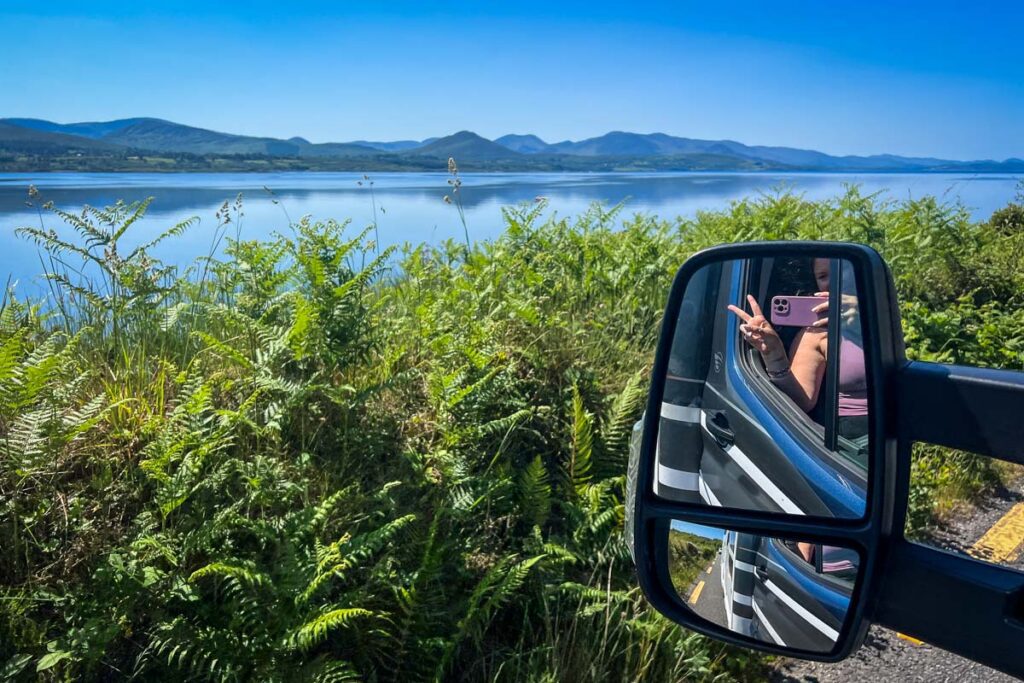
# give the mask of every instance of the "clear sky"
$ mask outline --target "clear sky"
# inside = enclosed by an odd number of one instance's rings
[[[469,129],[491,138],[510,132],[537,134],[550,142],[624,130],[813,148],[832,153],[893,153],[962,159],[1024,157],[1024,2],[1013,0],[797,2],[734,1],[604,2],[505,0],[275,2],[147,2],[9,0],[0,5],[0,116],[31,116],[64,122],[152,116],[224,131],[280,137],[303,136],[315,142],[420,138]]]

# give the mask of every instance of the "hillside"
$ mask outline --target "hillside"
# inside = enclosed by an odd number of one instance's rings
[[[353,156],[373,153],[372,148],[346,143],[313,144],[301,137],[294,137],[287,140],[224,133],[153,118],[133,118],[107,122],[62,124],[36,119],[4,119],[7,124],[24,129],[75,136],[103,142],[117,147],[159,152],[183,153],[202,155],[262,155],[287,157],[302,156]]]
[[[495,139],[494,142],[513,151],[524,153],[536,153],[551,152],[553,146],[547,143],[537,136],[531,134],[525,135],[509,134]]]
[[[389,142],[379,141],[370,141],[360,140],[354,141],[349,144],[360,146],[382,151],[393,152],[399,152],[417,148],[434,141],[439,138],[429,138],[423,141],[409,140],[402,140]]]
[[[518,153],[469,131],[463,131],[444,137],[411,151],[416,155],[440,157],[453,157],[459,159],[483,160],[504,159],[518,156]]]
[[[708,152],[707,145],[690,145],[686,139],[676,138],[662,134],[642,134],[614,131],[601,136],[576,142],[566,141],[552,145],[552,151],[568,154],[590,156],[646,156]]]
[[[126,151],[124,147],[80,136],[17,126],[0,119],[0,155],[7,153],[19,153],[66,154],[71,153],[94,154],[122,153]]]
[[[124,119],[105,122],[86,122],[67,124],[62,124],[39,119],[23,118],[11,118],[2,120],[9,124],[40,131],[66,134],[84,137],[92,139],[98,139],[127,126],[146,120],[141,118]]]
[[[313,143],[300,135],[286,139],[232,134],[145,117],[101,122],[60,123],[32,118],[0,119],[0,171],[133,171],[137,170],[188,171],[310,170],[331,171],[407,171],[442,170],[447,159],[454,156],[463,170],[517,172],[740,171],[925,172],[1024,173],[1024,163],[1021,159],[962,161],[880,154],[868,156],[834,156],[819,151],[777,146],[748,145],[732,140],[705,140],[664,134],[617,131],[577,141],[568,140],[550,144],[534,134],[509,134],[490,140],[470,131],[425,140],[369,141]]]

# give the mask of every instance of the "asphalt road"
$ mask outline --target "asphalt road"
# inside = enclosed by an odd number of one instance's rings
[[[721,548],[710,565],[711,572],[702,571],[692,587],[687,597],[687,604],[699,615],[718,625],[727,626],[720,563],[722,552]]]
[[[885,628],[872,625],[864,645],[858,651],[842,662],[827,664],[797,660],[782,660],[772,678],[774,682],[829,683],[844,683],[900,681],[915,682],[996,683],[1011,682],[1015,679],[990,668],[926,644],[916,644]],[[986,557],[993,548],[1012,548],[1014,539],[1019,546],[1021,536],[1021,508],[1014,508],[1024,501],[1023,482],[1019,482],[1014,491],[1003,491],[978,508],[957,517],[953,523],[937,535],[932,544],[952,550]],[[1000,564],[1024,570],[1024,558],[1017,551],[1003,553]]]

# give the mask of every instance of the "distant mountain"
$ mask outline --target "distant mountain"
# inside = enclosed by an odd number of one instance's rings
[[[367,141],[361,140],[351,142],[350,144],[361,146],[383,151],[393,152],[397,152],[409,150],[421,147],[438,139],[435,137],[421,141],[409,140],[402,140],[390,142]]]
[[[690,154],[713,154],[760,161],[802,170],[919,170],[958,163],[929,158],[916,158],[888,155],[835,157],[818,151],[784,147],[752,146],[730,140],[707,140],[676,137],[660,133],[643,134],[614,131],[604,135],[575,142],[567,141],[550,145],[548,151],[562,154],[590,156],[652,156]]]
[[[115,152],[122,153],[126,150],[120,146],[76,135],[72,135],[35,128],[24,127],[13,125],[6,120],[0,120],[0,152],[6,150],[10,152],[40,154],[49,154],[92,153],[101,152],[110,153]]]
[[[152,168],[163,170],[426,170],[441,170],[448,157],[455,157],[461,169],[491,171],[645,171],[688,170],[884,172],[1024,172],[1024,163],[1021,159],[960,161],[890,155],[835,156],[812,150],[785,147],[748,145],[732,140],[702,140],[657,133],[647,134],[617,131],[578,141],[568,140],[550,144],[533,134],[509,134],[492,141],[466,130],[444,137],[415,140],[312,143],[300,136],[283,139],[226,133],[145,117],[102,122],[59,123],[33,118],[0,119],[0,170],[134,170]]]
[[[566,141],[551,145],[551,151],[566,154],[589,156],[643,156],[696,153],[704,153],[709,151],[706,145],[688,145],[691,141],[681,138],[675,138],[662,134],[642,134],[614,131],[599,137],[587,139],[578,142]]]
[[[87,122],[67,124],[61,124],[40,119],[22,118],[11,118],[2,120],[9,124],[40,131],[51,132],[80,136],[93,139],[98,139],[127,126],[146,120],[142,118],[136,118],[124,119],[106,122]]]
[[[197,154],[265,154],[273,156],[297,155],[303,144],[269,138],[260,138],[228,134],[184,125],[158,119],[140,119],[128,125],[117,128],[101,138],[105,141],[129,147],[164,152],[185,152]]]
[[[462,131],[452,135],[440,138],[428,144],[411,151],[417,155],[438,157],[442,158],[453,157],[458,161],[467,159],[478,160],[486,160],[505,159],[517,157],[518,153],[469,131]]]
[[[495,139],[494,142],[513,151],[528,154],[550,152],[552,146],[545,142],[536,135],[529,134],[525,135],[510,134]]]
[[[140,149],[159,151],[225,155],[240,154],[250,154],[273,156],[352,156],[372,153],[372,149],[346,143],[313,144],[300,137],[283,140],[274,138],[237,135],[208,130],[156,119],[141,119],[129,125],[121,127],[102,137],[102,140]]]
[[[329,143],[317,146],[298,136],[287,140],[222,133],[154,118],[133,118],[107,122],[61,124],[35,119],[2,119],[7,123],[35,130],[75,135],[133,149],[194,154],[293,156],[326,156],[372,154],[372,149],[344,143]]]

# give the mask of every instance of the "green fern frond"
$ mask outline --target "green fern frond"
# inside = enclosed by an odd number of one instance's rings
[[[288,638],[288,644],[292,649],[307,651],[315,647],[325,640],[328,634],[335,629],[345,627],[355,620],[371,617],[375,614],[369,610],[361,608],[342,608],[332,610],[320,615],[297,628]]]
[[[547,556],[539,555],[514,564],[511,557],[504,558],[494,565],[477,584],[469,599],[466,613],[459,622],[457,633],[448,644],[444,655],[440,661],[436,674],[436,678],[442,678],[451,659],[461,644],[468,636],[475,644],[481,640],[495,613],[511,598],[524,582],[531,568]]]
[[[271,580],[264,574],[247,567],[219,562],[213,562],[195,571],[188,577],[190,584],[207,577],[233,578],[242,584],[252,587],[264,586]]]
[[[647,373],[637,372],[630,377],[622,391],[615,397],[609,413],[600,430],[600,460],[596,467],[598,478],[620,474],[625,470],[632,427],[643,410],[646,399],[645,382]]]
[[[483,436],[489,436],[499,434],[506,435],[516,428],[520,424],[531,418],[535,414],[535,409],[520,409],[504,417],[489,421],[482,424],[478,427],[478,432]]]
[[[351,663],[345,661],[329,660],[320,665],[310,678],[315,683],[343,683],[362,680],[362,678],[353,667]]]
[[[397,247],[391,246],[385,249],[364,268],[353,277],[335,289],[333,295],[336,301],[343,302],[355,293],[362,290],[374,275],[378,273],[381,267],[394,253]]]
[[[547,472],[540,455],[537,455],[523,471],[520,477],[517,489],[519,496],[521,513],[524,520],[532,526],[542,526],[547,520],[551,507],[551,496],[552,492]]]
[[[322,501],[316,508],[309,525],[312,530],[319,530],[323,528],[330,516],[339,505],[345,501],[353,497],[354,492],[358,489],[356,485],[351,485],[340,490],[334,493]]]
[[[193,226],[199,223],[199,216],[193,216],[176,224],[153,239],[143,244],[136,248],[126,257],[128,261],[142,254],[147,253],[162,242],[169,238],[180,236]],[[122,230],[128,227],[129,223]]]
[[[576,495],[581,495],[591,479],[591,474],[593,451],[593,416],[585,408],[582,397],[575,384],[572,391],[572,439],[570,459],[568,468],[569,482]]]

